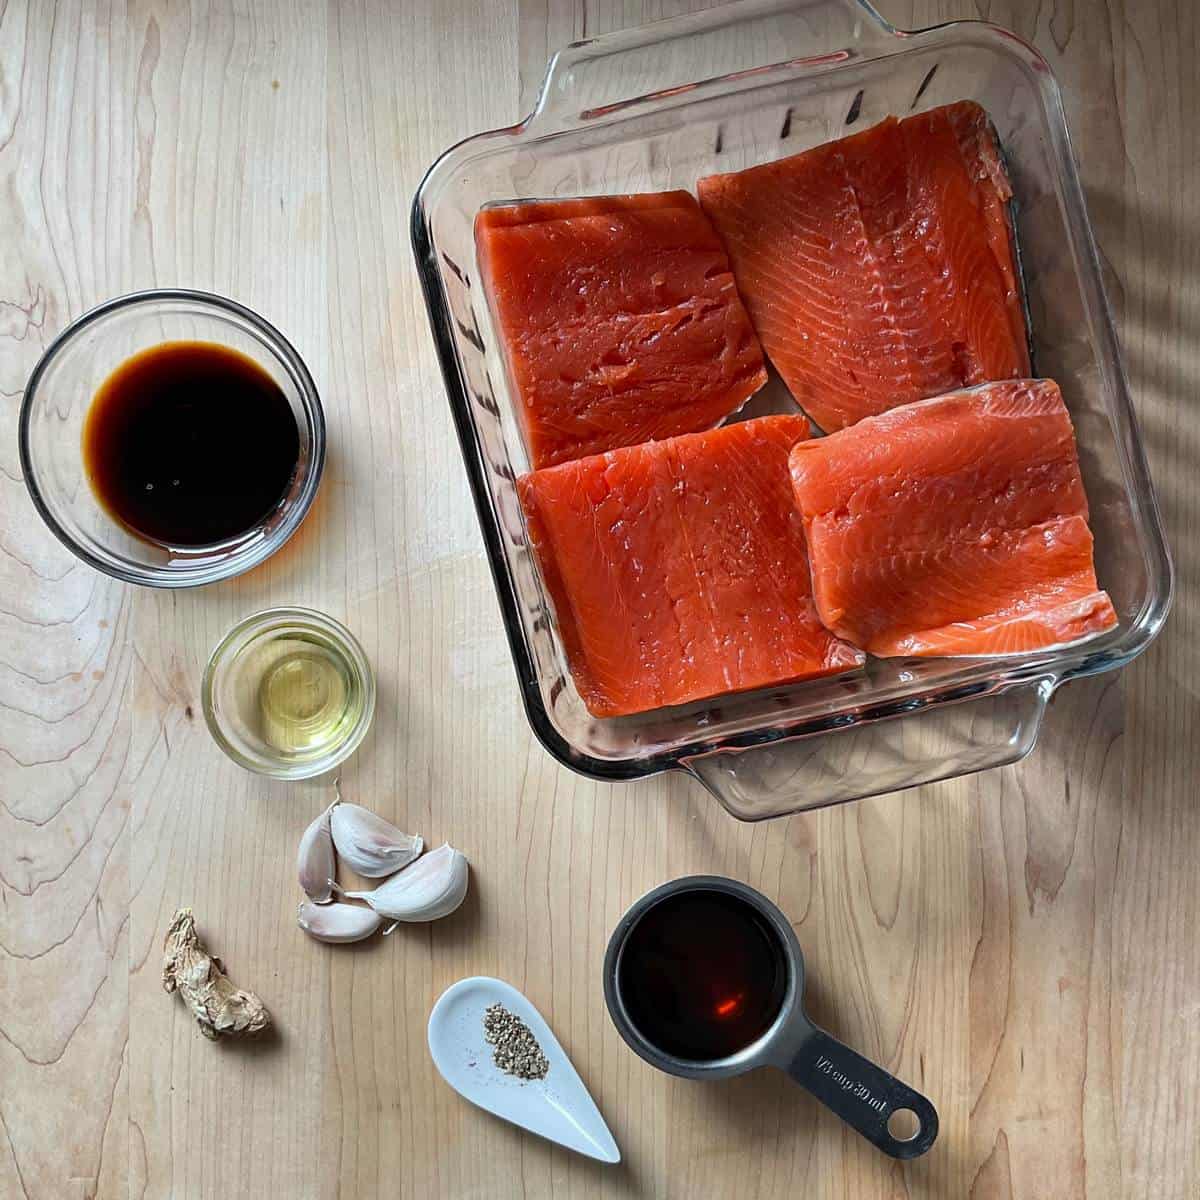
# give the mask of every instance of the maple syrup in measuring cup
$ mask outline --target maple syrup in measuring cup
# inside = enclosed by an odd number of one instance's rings
[[[724,892],[695,890],[675,893],[652,907],[630,933],[621,957],[618,980],[630,1019],[646,1039],[669,1054],[682,1059],[707,1060],[726,1058],[754,1042],[768,1030],[781,1009],[787,983],[787,967],[778,938],[754,908],[738,897]]]
[[[881,1150],[897,1159],[913,1159],[929,1150],[938,1135],[938,1112],[926,1097],[814,1024],[803,1008],[806,963],[790,920],[767,897],[741,882],[717,876],[691,876],[663,884],[636,901],[620,920],[610,939],[603,970],[605,1001],[619,1034],[640,1057],[667,1073],[691,1079],[719,1080],[767,1066],[782,1070]]]

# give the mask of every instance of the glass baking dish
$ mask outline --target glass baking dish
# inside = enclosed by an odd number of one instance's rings
[[[593,778],[627,781],[672,768],[687,770],[740,819],[756,819],[890,791],[1016,761],[1033,748],[1049,696],[1068,679],[1121,667],[1146,647],[1164,623],[1172,594],[1172,569],[1134,415],[1056,81],[1039,53],[1005,29],[972,20],[906,33],[889,26],[865,0],[753,0],[570,45],[551,60],[534,112],[517,126],[476,136],[447,151],[431,168],[413,200],[412,239],[432,326],[529,721],[546,748],[563,763]],[[698,177],[781,158],[881,120],[961,99],[979,101],[995,123],[1011,172],[1036,371],[1059,382],[1076,427],[1096,546],[1098,576],[1120,615],[1120,625],[1104,637],[1075,647],[1007,658],[871,660],[862,675],[765,689],[619,719],[593,719],[576,692],[523,522],[514,480],[529,467],[489,311],[478,282],[472,223],[481,206],[503,200],[693,188]],[[775,379],[750,405],[751,416],[795,407]]]

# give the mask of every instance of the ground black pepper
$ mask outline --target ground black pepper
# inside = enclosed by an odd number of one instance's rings
[[[549,1063],[534,1035],[526,1024],[498,1002],[487,1009],[483,1019],[484,1038],[493,1048],[493,1060],[496,1066],[504,1072],[525,1080],[543,1079],[548,1072]]]

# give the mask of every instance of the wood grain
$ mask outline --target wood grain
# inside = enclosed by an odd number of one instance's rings
[[[411,264],[407,205],[425,167],[450,143],[528,111],[548,52],[569,41],[683,10],[674,0],[499,0],[486,4],[372,0],[171,4],[163,0],[0,0],[0,622],[0,1198],[387,1197],[887,1197],[1190,1200],[1200,1192],[1200,826],[1194,813],[1200,737],[1196,434],[1190,400],[1200,383],[1196,11],[1191,0],[899,0],[880,5],[902,27],[982,15],[1037,43],[1060,78],[1123,336],[1132,382],[1180,574],[1176,607],[1164,636],[1125,673],[1069,687],[1055,700],[1039,750],[1022,766],[833,810],[744,827],[678,777],[613,788],[566,773],[531,738],[523,717]],[[236,582],[182,596],[132,591],[79,565],[37,521],[21,481],[14,426],[25,378],[51,338],[91,303],[137,286],[206,286],[245,301],[282,326],[306,358],[326,402],[332,445],[323,494],[300,536],[265,567]],[[907,1167],[883,1159],[783,1079],[762,1074],[707,1087],[658,1076],[625,1049],[603,1011],[599,967],[609,930],[635,896],[668,877],[696,871],[727,873],[763,888],[789,913],[809,958],[816,1018],[935,1097],[943,1126],[935,1152]],[[210,645],[241,614],[275,602],[313,603],[357,631],[379,673],[380,705],[371,738],[342,774],[344,790],[407,828],[462,846],[476,866],[473,897],[455,918],[359,948],[320,948],[295,929],[294,842],[327,797],[327,784],[270,784],[225,762],[203,728],[197,686]],[[431,1002],[455,978],[495,973],[527,991],[570,1050],[626,1152],[620,1168],[603,1168],[520,1134],[459,1102],[434,1075],[423,1038]],[[207,1044],[159,985],[159,942],[172,909],[191,902],[218,954],[273,1007],[281,1036],[249,1050]]]

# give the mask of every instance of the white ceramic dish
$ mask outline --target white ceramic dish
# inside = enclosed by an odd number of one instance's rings
[[[444,1079],[467,1100],[490,1113],[577,1152],[606,1163],[619,1163],[620,1151],[589,1092],[543,1017],[526,997],[509,984],[490,977],[470,977],[450,986],[433,1006],[428,1027],[428,1043],[433,1060]],[[493,1064],[492,1049],[484,1040],[483,1019],[486,1009],[497,1002],[524,1021],[538,1041],[551,1066],[544,1079],[525,1081],[505,1073]]]

